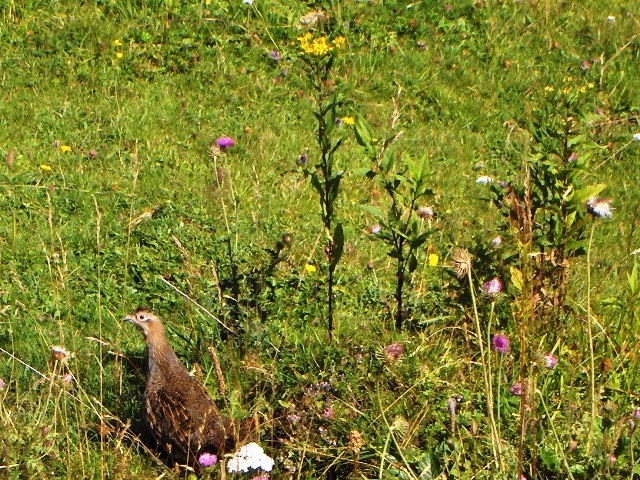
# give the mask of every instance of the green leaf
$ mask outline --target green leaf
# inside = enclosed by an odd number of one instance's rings
[[[355,129],[356,140],[357,140],[359,144],[363,146],[368,150],[372,148],[372,140],[374,137],[374,133],[372,128],[360,114],[356,114]]]
[[[383,221],[387,220],[383,212],[379,208],[369,205],[361,205],[360,208],[369,213],[378,219]]]
[[[344,234],[342,224],[338,223],[333,233],[333,241],[332,256],[330,264],[331,264],[331,269],[335,267],[339,261],[343,253],[344,247]]]
[[[576,191],[574,196],[575,200],[579,203],[584,203],[590,198],[596,196],[606,188],[608,184],[596,184],[598,185],[587,186],[580,189]]]
[[[365,167],[361,167],[363,168],[354,168],[350,170],[356,175],[359,176],[365,176],[369,178],[372,178],[376,176],[376,172],[373,169]]]
[[[418,263],[417,259],[414,253],[411,253],[409,258],[408,265],[408,269],[410,273],[414,272],[417,269]]]
[[[511,281],[515,289],[519,291],[522,291],[523,281],[523,277],[522,272],[518,269],[512,266],[510,268]]]

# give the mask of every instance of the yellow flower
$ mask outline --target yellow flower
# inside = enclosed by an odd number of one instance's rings
[[[52,167],[46,164],[41,164],[39,168],[45,172],[50,172],[52,171]]]
[[[113,41],[113,45],[114,47],[118,47],[122,45],[122,42],[118,39],[117,39]]]
[[[309,274],[315,273],[317,270],[315,266],[310,264],[306,264],[304,267],[305,271]]]
[[[554,87],[552,86],[545,86],[544,88],[545,92],[552,92],[554,91]]]
[[[347,117],[343,117],[342,119],[344,124],[347,125],[353,125],[355,124],[355,120],[354,117],[349,116]]]
[[[586,89],[587,90],[585,86],[583,86],[579,88],[579,92],[582,93],[586,93]]]
[[[588,82],[588,88],[592,88],[594,87],[594,83],[590,82],[589,84]]]
[[[72,151],[72,148],[68,145],[61,145],[60,147],[60,151],[64,153],[67,153]]]
[[[316,56],[322,56],[335,48],[327,43],[327,37],[325,36],[314,39],[311,33],[308,33],[303,36],[297,38],[304,53]]]
[[[343,48],[346,42],[345,38],[342,36],[338,36],[333,40],[333,44],[335,48],[339,49]]]
[[[121,59],[123,57],[123,53],[119,51],[117,52],[116,53],[116,58]]]
[[[433,253],[428,255],[428,262],[429,266],[434,267],[435,267],[438,265],[439,259],[438,255]]]

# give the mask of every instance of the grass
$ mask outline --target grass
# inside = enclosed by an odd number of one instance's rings
[[[0,286],[0,476],[8,478],[187,478],[189,471],[169,467],[139,422],[144,353],[141,337],[119,320],[138,305],[149,305],[163,317],[176,352],[230,416],[260,418],[259,442],[277,462],[271,478],[519,478],[640,478],[635,431],[639,406],[637,247],[637,134],[640,91],[640,22],[634,2],[450,2],[320,2],[309,5],[286,1],[168,1],[12,2],[0,2],[0,159]],[[311,30],[346,37],[329,85],[354,103],[339,114],[364,117],[381,139],[391,134],[394,100],[400,87],[394,156],[428,154],[434,232],[417,252],[418,265],[404,294],[405,322],[401,333],[394,328],[395,261],[369,230],[377,222],[361,205],[389,208],[384,192],[356,172],[371,165],[350,130],[335,160],[346,172],[334,208],[344,228],[344,254],[335,268],[333,340],[327,342],[327,243],[316,194],[296,161],[303,152],[315,163],[319,156],[312,99],[295,38],[308,29],[298,21],[314,7],[329,13],[330,19]],[[613,198],[613,220],[595,218],[577,201],[587,233],[564,236],[577,254],[567,257],[566,282],[560,287],[549,280],[559,243],[531,239],[562,212],[542,209],[536,218],[521,216],[522,229],[495,207],[491,189],[474,181],[483,174],[527,187],[532,152],[545,142],[534,139],[532,125],[544,108],[566,121],[562,92],[564,88],[582,96],[569,106],[577,113],[576,151],[589,158],[582,178],[587,185],[607,184],[599,196]],[[450,266],[455,248],[467,248],[473,261],[468,279],[456,277]],[[495,304],[478,293],[477,287],[497,275],[506,286]],[[501,356],[486,344],[488,331],[510,337],[510,352]],[[225,135],[236,139],[234,148],[211,155],[216,138]],[[227,387],[221,392],[210,347],[217,353]],[[547,191],[573,198],[550,173]],[[50,355],[56,344],[74,354],[62,363]],[[549,127],[542,137],[550,145],[565,138]],[[560,360],[554,369],[544,368],[544,354]],[[509,393],[515,382],[521,382],[523,395]],[[428,254],[438,254],[439,265],[429,267]],[[398,359],[386,348],[402,343]],[[202,476],[220,478],[218,466]],[[503,244],[490,246],[498,234]]]

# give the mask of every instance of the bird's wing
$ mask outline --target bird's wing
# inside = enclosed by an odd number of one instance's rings
[[[179,448],[184,453],[188,452],[190,439],[194,428],[194,419],[189,411],[187,399],[184,391],[178,388],[170,390],[164,388],[160,388],[146,395],[147,410],[146,414],[150,427],[160,442],[165,443],[169,443]],[[197,450],[200,445],[191,445],[192,449]]]

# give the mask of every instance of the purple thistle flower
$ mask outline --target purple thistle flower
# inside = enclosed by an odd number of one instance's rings
[[[328,407],[323,410],[323,417],[328,420],[332,420],[333,419],[335,414],[334,411],[331,407]]]
[[[520,382],[517,382],[513,384],[513,386],[509,389],[510,393],[516,396],[521,396],[522,394],[522,386]]]
[[[276,61],[280,61],[282,57],[281,58],[281,53],[277,51],[270,51],[269,54],[270,58],[271,58]]]
[[[634,414],[636,419],[639,420],[640,420],[640,409],[636,409],[635,414]]]
[[[503,288],[503,284],[499,278],[496,277],[491,280],[484,283],[482,287],[482,291],[486,296],[496,298]]]
[[[505,335],[499,334],[495,334],[492,339],[493,348],[498,352],[504,354],[508,353],[510,341]]]
[[[235,141],[230,137],[223,136],[225,137],[220,137],[216,139],[216,144],[222,149],[226,149],[231,147],[235,145]]]
[[[558,361],[556,357],[550,354],[548,354],[543,356],[543,359],[545,367],[550,370],[556,367]]]
[[[394,361],[400,359],[404,353],[404,345],[401,343],[393,343],[389,345],[384,349],[385,357],[390,361]]]
[[[94,149],[93,149],[89,151],[88,156],[90,159],[94,159],[98,156],[98,152]]]
[[[4,380],[0,378],[0,390],[5,388],[6,384]]]
[[[591,66],[590,62],[589,61],[585,59],[582,63],[582,68],[584,71],[588,70]]]
[[[209,467],[213,465],[217,462],[217,457],[216,455],[205,452],[198,457],[198,462],[201,466],[205,467]]]

